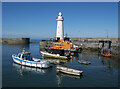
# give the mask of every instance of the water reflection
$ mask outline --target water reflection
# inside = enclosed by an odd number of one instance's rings
[[[63,76],[61,76],[57,74],[56,73],[57,83],[58,87],[61,87],[61,83],[62,83]]]
[[[74,78],[75,79],[79,79],[83,78],[82,74],[81,76],[78,76],[67,74],[59,72],[58,71],[56,75],[58,87],[61,87],[61,84],[64,77]]]
[[[20,65],[15,63],[13,63],[13,66],[21,76],[27,75],[31,72],[37,73],[40,74],[44,74],[50,72],[52,69],[51,68],[45,69],[34,68]]]
[[[118,66],[119,62],[118,64],[118,59],[113,57],[104,57],[98,56],[98,57],[101,61],[102,65],[105,66],[111,71],[114,69],[112,68],[117,68],[118,70]]]
[[[79,76],[72,75],[63,73],[58,72],[57,75],[58,76],[68,77],[73,78],[79,79],[83,77],[83,75]]]
[[[53,64],[60,65],[66,65],[66,63],[72,63],[73,61],[73,59],[66,60],[60,59],[47,58],[44,58],[44,59],[49,61]]]
[[[46,60],[51,60],[58,61],[65,62],[65,63],[69,61],[67,60],[60,59],[50,58],[43,58]]]

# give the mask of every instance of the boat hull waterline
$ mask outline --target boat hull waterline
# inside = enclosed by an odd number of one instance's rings
[[[56,55],[58,54],[53,54],[46,52],[40,51],[40,53],[47,57],[51,58],[62,59],[68,59],[68,57],[64,56]],[[72,58],[72,56],[69,57]]]

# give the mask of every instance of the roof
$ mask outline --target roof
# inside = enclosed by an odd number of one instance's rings
[[[25,54],[23,53],[17,53],[20,54]]]
[[[25,52],[23,53],[17,53],[20,54],[30,54],[30,52]]]

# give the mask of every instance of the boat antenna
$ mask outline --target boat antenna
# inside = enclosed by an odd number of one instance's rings
[[[25,48],[23,48],[23,54],[25,52]]]
[[[66,34],[66,38],[68,36],[67,32]]]
[[[106,29],[107,37],[108,39],[108,29]]]

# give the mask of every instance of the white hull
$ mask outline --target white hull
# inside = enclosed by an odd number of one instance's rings
[[[57,71],[59,72],[68,73],[66,74],[76,75],[80,76],[83,72],[84,71],[81,71],[69,68],[65,67],[61,67],[57,66]]]
[[[54,58],[67,59],[67,57],[65,56],[61,56],[58,54],[53,54],[46,52],[40,51],[41,54],[48,57]]]
[[[50,63],[46,61],[47,62],[37,62],[33,61],[23,60],[17,57],[15,57],[17,58],[13,57],[13,61],[16,63],[17,63],[21,65],[32,67],[42,68],[46,68],[50,67]]]

